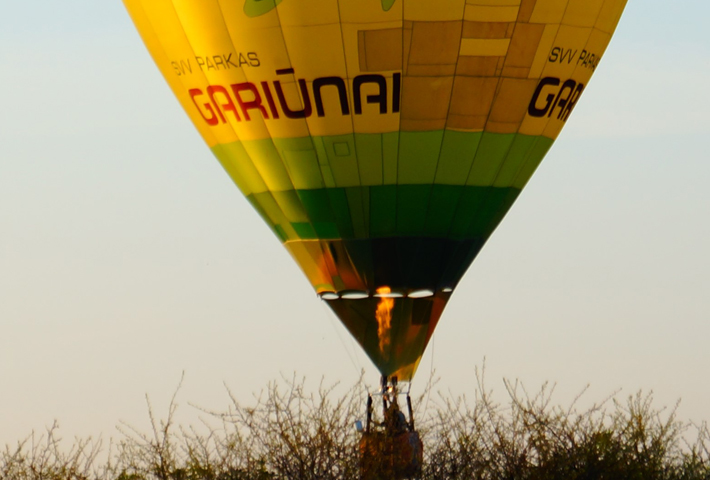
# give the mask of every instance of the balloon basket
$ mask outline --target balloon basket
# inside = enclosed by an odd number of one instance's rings
[[[411,398],[407,391],[406,396],[408,419],[400,409],[398,399],[397,377],[382,377],[381,388],[380,392],[374,394],[382,399],[382,422],[373,419],[374,404],[373,394],[368,396],[367,405],[367,421],[359,443],[359,453],[360,479],[365,480],[404,479],[415,479],[421,477],[423,457],[423,445],[419,435],[415,429]]]

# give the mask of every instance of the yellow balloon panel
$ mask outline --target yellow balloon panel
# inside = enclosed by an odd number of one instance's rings
[[[153,58],[192,121],[233,180],[293,256],[318,294],[322,295],[383,374],[411,378],[453,289],[519,194],[566,123],[598,67],[626,4],[623,0],[123,0]]]
[[[542,115],[544,101],[529,109],[540,80],[558,78],[562,87],[568,79],[584,86],[601,58],[626,0],[479,0],[436,2],[420,0],[339,0],[245,0],[237,2],[222,0],[125,0],[156,61],[191,118],[211,146],[241,140],[405,131],[459,130],[542,135],[555,139],[568,115]],[[561,108],[571,110],[578,96],[573,88],[573,100]]]

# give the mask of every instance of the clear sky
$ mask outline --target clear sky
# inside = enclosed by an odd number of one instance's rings
[[[214,160],[154,66],[120,2],[38,0],[0,3],[0,445],[12,443],[58,419],[65,436],[115,436],[119,419],[148,430],[144,394],[148,394],[162,414],[183,370],[187,374],[180,398],[184,422],[194,422],[198,414],[187,402],[218,410],[228,406],[225,383],[245,402],[271,379],[297,372],[316,385],[320,377],[351,384],[363,367],[373,387],[378,374],[312,290],[292,260]],[[438,388],[460,394],[474,391],[473,370],[486,358],[488,385],[503,396],[502,378],[519,379],[532,391],[548,380],[557,383],[557,400],[565,402],[590,383],[585,400],[596,401],[621,388],[620,396],[653,389],[659,407],[681,399],[680,417],[698,421],[710,419],[710,205],[708,145],[710,138],[710,4],[705,0],[631,0],[611,46],[562,135],[453,295],[415,380],[414,391],[421,390],[433,367],[442,379]]]

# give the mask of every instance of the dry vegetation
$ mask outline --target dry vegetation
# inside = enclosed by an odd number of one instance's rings
[[[0,452],[0,480],[185,480],[358,479],[358,434],[352,423],[364,416],[363,384],[359,382],[345,397],[335,395],[333,388],[322,384],[316,392],[306,391],[303,380],[292,379],[271,383],[252,406],[241,405],[230,392],[231,404],[226,412],[204,412],[205,423],[197,427],[179,427],[173,420],[177,405],[173,397],[165,420],[158,420],[149,404],[151,429],[147,434],[126,424],[120,424],[121,438],[106,445],[89,439],[66,444],[60,440],[56,423],[42,435],[32,435]],[[577,410],[577,401],[565,408],[552,404],[552,388],[545,386],[531,395],[520,384],[506,382],[507,402],[498,404],[478,376],[478,392],[473,400],[433,394],[431,385],[415,403],[428,410],[418,412],[417,423],[425,445],[424,479],[520,479],[541,480],[594,479],[683,480],[710,479],[710,434],[706,424],[696,425],[677,420],[674,409],[655,408],[651,395],[637,394],[620,401],[613,397],[584,410]]]

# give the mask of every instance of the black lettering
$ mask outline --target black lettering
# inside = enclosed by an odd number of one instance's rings
[[[203,59],[201,58],[203,57],[196,56],[196,61],[198,65],[200,68],[200,70],[204,70],[203,67],[205,64]]]
[[[552,87],[560,86],[560,79],[552,77],[546,77],[541,79],[535,91],[528,108],[528,115],[535,117],[544,117],[548,112],[553,104],[555,98],[555,94],[548,94],[545,99],[546,103],[543,109],[536,106],[544,88],[549,86]]]
[[[570,65],[577,56],[578,50],[567,49],[559,47],[554,47],[551,52],[548,58],[549,62],[557,63],[562,63],[566,61]]]
[[[393,110],[392,108],[393,113],[397,113],[400,111],[401,91],[401,73],[393,73],[393,93],[392,91],[393,98],[392,104]]]
[[[183,60],[180,60],[180,63],[176,62],[170,62],[178,76],[185,75],[185,71],[186,72],[192,73],[192,66],[189,59],[187,61]]]
[[[557,118],[560,119],[565,107],[572,96],[572,95],[577,84],[577,82],[571,79],[565,81],[560,90],[554,102],[554,106],[550,110],[547,117],[551,117],[555,109],[559,107],[560,109],[560,113]],[[567,90],[569,93],[567,97],[562,97]]]
[[[570,49],[565,52],[563,51],[563,55],[561,56],[560,63],[562,63],[565,59],[565,57],[567,57],[567,61],[569,65],[573,60],[577,53],[577,50],[574,50],[574,52]]]
[[[379,93],[375,95],[368,95],[366,98],[367,103],[379,103],[379,111],[381,115],[387,113],[387,88],[385,76],[374,74],[357,75],[353,80],[354,100],[354,106],[355,114],[362,114],[361,89],[363,84],[370,83],[378,84],[379,89]]]
[[[580,97],[586,85],[579,83],[574,91],[570,96],[567,102],[565,107],[558,116],[558,120],[559,119],[566,122],[573,109]]]
[[[248,66],[248,62],[245,56],[241,53],[239,53],[239,65],[240,67],[245,64],[247,64]]]
[[[280,81],[275,81],[273,82],[280,105],[286,117],[294,119],[311,117],[312,111],[312,107],[306,81],[300,78],[298,82],[301,91],[303,106],[302,110],[291,110],[287,104],[283,90]],[[288,69],[292,73],[294,69]]]
[[[228,68],[223,62],[222,56],[220,55],[218,56],[213,56],[214,62],[217,68],[218,70],[220,65],[226,69],[227,68]]]
[[[232,60],[232,53],[229,53],[225,58],[225,63],[228,65],[235,66],[233,67],[239,68],[239,65],[235,64]]]
[[[323,117],[325,114],[322,100],[321,89],[323,86],[330,85],[337,87],[340,101],[342,115],[349,115],[349,109],[347,91],[345,83],[342,78],[333,76],[334,77],[326,77],[318,78],[313,81],[313,91],[316,110],[319,117]]]
[[[253,52],[249,52],[248,51],[247,56],[250,61],[250,66],[257,67],[261,66],[260,65],[260,61],[258,58],[257,53]]]

